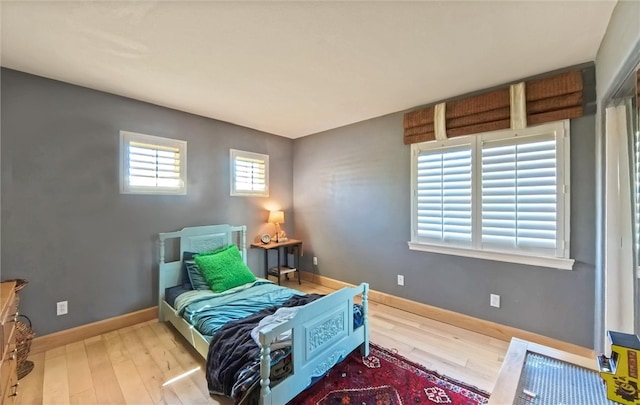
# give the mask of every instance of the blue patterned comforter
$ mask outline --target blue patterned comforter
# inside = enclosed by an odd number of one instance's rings
[[[177,312],[188,322],[193,325],[210,341],[212,336],[224,325],[231,321],[242,319],[268,308],[281,305],[292,297],[298,295],[305,295],[301,292],[277,285],[267,280],[260,279],[255,282],[248,284],[220,293],[215,293],[210,290],[195,290],[184,293],[177,297],[174,305]]]

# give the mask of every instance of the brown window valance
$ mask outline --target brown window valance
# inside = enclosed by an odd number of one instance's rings
[[[594,74],[593,65],[582,69],[578,69],[546,77],[525,81],[526,121],[528,125],[533,125],[582,116],[585,110],[585,102],[594,103],[595,99],[595,91],[584,92],[583,77]],[[453,137],[511,128],[511,106],[510,85],[480,94],[445,102],[446,137]],[[435,104],[404,114],[404,143],[409,144],[435,140]],[[584,100],[593,97],[594,100]]]

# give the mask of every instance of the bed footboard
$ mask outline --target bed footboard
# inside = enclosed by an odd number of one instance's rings
[[[274,326],[267,326],[259,332],[261,347],[260,386],[260,404],[284,404],[292,399],[318,378],[322,377],[328,370],[347,356],[350,352],[359,347],[364,356],[369,354],[368,293],[369,286],[366,282],[355,287],[342,289],[299,308],[295,316],[285,323]],[[292,332],[292,356],[293,372],[274,387],[270,387],[271,344],[282,332]],[[362,327],[354,328],[353,319],[353,309],[354,299],[358,296],[362,296],[363,322]]]

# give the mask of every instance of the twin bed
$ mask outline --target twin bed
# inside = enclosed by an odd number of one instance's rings
[[[214,251],[235,244],[245,265],[247,260],[246,226],[233,226],[224,224],[185,228],[178,232],[160,233],[159,296],[159,320],[170,322],[207,361],[207,379],[211,393],[231,396],[236,403],[250,403],[283,405],[324,375],[328,370],[357,348],[365,355],[369,354],[368,295],[368,284],[342,289],[326,296],[308,295],[261,279],[218,293],[205,289],[193,290],[185,266],[187,255]],[[166,262],[166,242],[176,240],[170,247],[179,251],[179,260]],[[355,304],[359,295],[361,303]]]

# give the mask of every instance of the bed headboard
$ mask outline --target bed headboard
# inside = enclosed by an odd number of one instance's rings
[[[159,288],[158,292],[159,302],[160,304],[164,298],[165,288],[175,286],[183,283],[182,260],[183,252],[203,252],[215,250],[233,244],[237,245],[245,264],[247,263],[246,230],[246,226],[234,226],[226,224],[220,225],[212,225],[192,227],[188,227],[178,231],[159,234]],[[165,241],[179,237],[179,257],[177,261],[169,262],[165,262]]]

